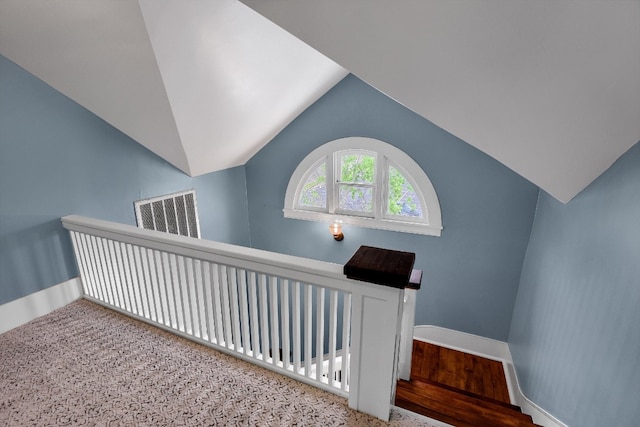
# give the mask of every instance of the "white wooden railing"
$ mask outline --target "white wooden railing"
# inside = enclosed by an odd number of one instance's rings
[[[347,279],[340,265],[204,240],[195,239],[72,215],[62,218],[63,226],[69,230],[86,298],[193,340],[315,386],[348,397],[350,407],[388,421],[391,400],[394,393],[404,290]]]

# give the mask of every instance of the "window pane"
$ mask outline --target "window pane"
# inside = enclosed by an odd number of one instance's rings
[[[409,217],[423,218],[422,208],[416,193],[408,180],[402,173],[392,166],[389,166],[389,196],[387,210],[387,214]]]
[[[300,194],[299,205],[303,207],[326,208],[326,164],[322,163],[319,167],[314,170],[308,177],[304,184],[303,188]]]
[[[360,183],[373,184],[375,179],[375,157],[371,155],[359,154],[349,153],[351,154],[342,154],[340,157],[341,182],[352,183]]]
[[[373,209],[373,188],[371,187],[358,186],[341,184],[339,187],[339,209],[365,213],[372,213]]]

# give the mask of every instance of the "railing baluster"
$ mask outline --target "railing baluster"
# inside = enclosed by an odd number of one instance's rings
[[[98,270],[97,262],[99,258],[96,253],[95,242],[95,236],[85,235],[86,241],[86,245],[85,250],[89,259],[89,264],[91,275],[93,278],[92,282],[95,289],[96,294],[100,300],[107,302],[106,292],[102,287]]]
[[[137,274],[138,282],[138,286],[140,294],[140,299],[142,303],[142,316],[150,320],[150,313],[149,298],[148,291],[146,283],[147,282],[144,265],[143,258],[143,248],[138,246],[134,246],[134,255]]]
[[[113,303],[109,293],[108,286],[104,277],[103,264],[104,258],[101,253],[101,238],[92,236],[92,245],[95,258],[95,263],[98,280],[103,297],[104,301],[108,303]]]
[[[305,283],[304,288],[304,359],[305,377],[311,378],[312,347],[312,341],[313,337],[312,328],[312,314],[313,310],[312,305],[312,286]]]
[[[301,315],[301,293],[300,295],[301,286],[300,282],[297,281],[293,283],[292,295],[293,305],[293,317],[292,321],[293,331],[293,371],[296,373],[300,373],[301,363],[301,339],[300,337],[302,320]]]
[[[168,265],[172,286],[172,296],[175,318],[175,329],[182,332],[185,328],[184,323],[182,323],[184,312],[181,308],[182,306],[182,302],[180,298],[180,290],[178,264],[178,260],[176,254],[169,254]]]
[[[184,289],[186,280],[185,276],[184,265],[184,257],[178,255],[175,260],[175,267],[177,276],[176,287],[178,289],[179,301],[178,310],[181,315],[182,322],[180,331],[187,333],[189,332],[189,328],[187,320],[187,310],[186,308],[188,304],[185,300]]]
[[[218,345],[223,345],[224,340],[224,336],[222,318],[221,293],[221,278],[220,265],[216,264],[215,263],[214,268],[215,272],[212,274],[214,278],[214,304],[216,340]]]
[[[99,241],[99,246],[98,246],[101,259],[100,262],[101,270],[108,290],[108,294],[110,299],[110,303],[115,306],[119,307],[113,281],[111,274],[109,262],[108,249],[108,243],[106,239],[100,238]]]
[[[183,259],[183,264],[185,281],[183,283],[184,289],[185,299],[187,303],[184,308],[189,313],[187,318],[188,322],[188,326],[187,333],[191,334],[196,335],[193,308],[194,305],[192,299],[193,279],[193,269],[189,267],[193,260],[189,257],[185,256]]]
[[[324,367],[324,322],[325,292],[325,288],[321,287],[317,287],[316,306],[317,304],[316,313],[316,356],[316,380],[322,382]]]
[[[249,291],[250,311],[251,315],[250,319],[251,339],[252,356],[257,359],[260,353],[259,330],[258,306],[257,295],[257,281],[255,272],[250,272],[249,281]]]
[[[108,271],[109,275],[109,279],[113,287],[116,298],[117,304],[116,306],[123,309],[125,308],[123,301],[123,297],[121,293],[121,284],[119,278],[119,273],[117,269],[117,264],[113,242],[113,241],[109,239],[105,239],[106,263],[106,267]]]
[[[108,288],[110,295],[111,299],[111,303],[116,307],[120,308],[120,303],[117,290],[117,284],[113,282],[115,282],[113,275],[113,267],[111,261],[111,257],[109,249],[109,239],[101,239],[101,244],[99,248],[101,252],[101,264],[105,280],[108,284]]]
[[[160,318],[158,310],[158,301],[157,294],[159,287],[157,281],[157,271],[155,265],[154,251],[151,249],[145,249],[146,254],[145,261],[148,271],[148,275],[149,279],[147,285],[150,290],[151,312],[152,319],[160,323]]]
[[[102,266],[100,264],[100,257],[98,245],[98,238],[90,235],[91,243],[90,248],[92,252],[94,273],[96,278],[96,284],[100,295],[102,300],[108,303],[110,302],[106,286],[104,282],[102,270]]]
[[[70,234],[75,253],[77,254],[77,261],[80,272],[80,275],[84,293],[89,295],[94,296],[90,289],[89,284],[89,280],[86,268],[86,260],[84,256],[83,250],[81,245],[79,233],[72,231]]]
[[[148,306],[145,305],[147,296],[146,292],[144,275],[142,267],[141,260],[140,247],[133,245],[132,247],[133,253],[133,265],[135,270],[136,282],[136,286],[139,298],[140,307],[139,308],[139,315],[145,318],[148,318],[147,314],[147,310]]]
[[[177,329],[177,325],[174,325],[175,316],[172,312],[172,308],[173,298],[170,290],[172,287],[169,263],[169,256],[167,252],[161,251],[160,254],[160,265],[163,287],[164,301],[164,309],[166,314],[165,319],[165,325],[174,329]]]
[[[247,293],[247,275],[246,271],[238,268],[237,273],[239,277],[239,288],[240,306],[241,316],[242,348],[244,354],[249,355],[251,351],[250,331],[249,314],[249,303]]]
[[[270,314],[271,347],[270,350],[272,363],[277,366],[280,361],[279,330],[278,307],[278,278],[272,275],[269,280],[270,284],[269,294],[270,306],[269,310]]]
[[[269,327],[267,290],[266,275],[264,274],[259,274],[259,301],[260,323],[261,347],[262,360],[267,362],[269,355],[270,348],[269,343]]]
[[[282,357],[283,367],[288,370],[291,366],[290,347],[290,333],[289,294],[289,280],[283,279],[281,282],[281,302],[280,306],[281,316],[281,323]]]
[[[220,270],[221,298],[222,313],[223,317],[224,345],[228,348],[232,348],[233,344],[230,309],[229,296],[229,280],[227,266],[223,265],[220,265]]]
[[[119,278],[122,288],[122,293],[126,311],[131,311],[131,307],[132,307],[130,299],[129,290],[131,288],[130,284],[127,280],[124,261],[121,248],[123,243],[118,242],[114,242],[114,250],[116,262],[119,273]]]
[[[202,277],[201,273],[202,267],[200,260],[196,259],[192,259],[193,277],[194,310],[195,314],[194,316],[198,331],[197,334],[194,331],[194,335],[195,335],[202,339],[204,337],[203,326],[202,305],[201,303],[202,299],[199,293],[202,288]]]
[[[341,389],[344,391],[348,391],[350,367],[350,343],[351,335],[350,337],[351,317],[351,294],[347,293],[343,293],[343,311],[342,318],[343,322],[342,345],[341,374],[342,372]]]
[[[211,286],[210,275],[211,263],[203,261],[201,275],[202,273],[202,298],[204,309],[204,318],[206,334],[207,335],[206,340],[212,343],[212,326],[211,322],[212,318],[211,303],[211,292],[210,294]]]
[[[136,272],[134,267],[132,263],[134,259],[132,245],[128,244],[125,244],[125,251],[126,255],[125,260],[126,262],[125,271],[127,278],[127,282],[131,284],[131,293],[133,300],[132,310],[134,314],[139,315],[140,313],[140,305],[141,303],[139,298],[137,292],[139,288],[136,277]]]
[[[329,385],[335,386],[336,377],[335,379],[336,371],[335,366],[336,354],[337,326],[338,293],[334,290],[330,290],[329,299],[330,303],[329,314],[329,327],[328,336],[329,340],[328,357],[329,364],[328,365],[328,374],[327,374]]]
[[[207,315],[207,320],[209,331],[209,342],[213,343],[217,343],[217,335],[215,327],[215,309],[216,311],[215,302],[215,264],[208,262],[207,276],[206,281],[207,287],[206,285],[207,294],[206,298],[209,304],[209,307]]]
[[[152,291],[152,287],[151,270],[149,265],[148,252],[146,247],[140,247],[140,260],[143,273],[143,278],[142,285],[144,289],[146,296],[146,300],[148,309],[148,313],[147,318],[152,320],[156,320],[155,317],[154,296]]]
[[[89,249],[89,255],[91,259],[91,264],[93,272],[95,279],[96,288],[99,296],[102,301],[109,302],[107,292],[104,286],[101,274],[101,267],[99,264],[100,257],[98,252],[97,243],[97,237],[90,235],[87,238],[89,242],[88,251]]]
[[[86,234],[78,232],[74,232],[77,236],[80,252],[80,253],[75,256],[80,259],[78,261],[84,265],[86,282],[84,285],[86,286],[85,292],[86,292],[92,297],[99,299],[99,296],[97,292],[97,288],[95,284],[95,279],[93,274],[93,270],[91,258],[88,254],[88,245],[86,242]]]
[[[240,322],[239,317],[238,290],[237,271],[235,268],[231,267],[228,274],[228,278],[230,289],[230,293],[229,297],[230,299],[231,321],[233,329],[232,339],[233,345],[233,349],[236,351],[240,351],[241,347]]]
[[[218,264],[212,263],[210,266],[210,278],[211,286],[210,290],[211,312],[210,317],[212,332],[212,338],[216,344],[221,345],[222,340],[221,329],[221,319],[219,289]]]
[[[158,308],[160,315],[161,323],[170,327],[170,321],[168,317],[167,304],[166,285],[164,273],[164,267],[162,258],[163,254],[161,251],[155,250],[153,252],[153,263],[157,281],[157,286]]]

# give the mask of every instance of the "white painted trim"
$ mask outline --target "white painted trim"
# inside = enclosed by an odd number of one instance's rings
[[[364,227],[435,236],[441,236],[442,226],[441,209],[435,189],[427,175],[413,159],[401,150],[390,144],[376,139],[361,137],[347,137],[328,142],[308,154],[295,169],[289,181],[285,195],[285,201],[283,210],[285,218],[333,222],[340,219],[343,223]],[[338,211],[334,198],[334,182],[335,154],[347,150],[364,150],[378,154],[378,162],[375,185],[380,190],[377,194],[372,217],[366,217]],[[411,183],[419,199],[425,216],[421,219],[387,215],[383,207],[386,196],[386,171],[389,165],[399,170]],[[323,209],[299,207],[298,200],[307,176],[324,162],[326,164],[327,184],[327,206]]]
[[[418,325],[414,327],[414,339],[428,342],[449,348],[480,356],[494,360],[512,363],[511,355],[509,351],[507,343],[500,341],[480,336],[432,325]]]
[[[400,221],[383,218],[374,218],[360,217],[342,214],[332,214],[317,211],[294,209],[283,209],[284,217],[287,218],[332,223],[338,220],[345,224],[361,227],[409,233],[433,236],[441,236],[442,227],[434,227],[430,225],[422,223],[414,223],[407,221]]]
[[[410,380],[413,339],[413,332],[415,321],[415,312],[416,300],[418,289],[405,288],[404,293],[403,308],[402,312],[400,342],[398,369],[400,379],[408,381]]]
[[[62,307],[82,297],[82,288],[80,278],[76,277],[61,283],[10,302],[0,305],[0,333],[3,333]]]
[[[414,329],[414,339],[469,353],[490,359],[499,361],[503,363],[511,403],[520,407],[523,413],[530,415],[535,423],[544,427],[568,427],[563,423],[526,397],[520,388],[510,351],[507,343],[502,341],[492,339],[445,328],[431,325],[416,325]]]
[[[514,365],[512,364],[507,364],[505,371],[507,379],[513,382],[513,388],[518,391],[515,396],[515,400],[511,400],[514,404],[520,407],[523,413],[530,415],[535,423],[544,427],[566,427],[568,426],[525,396],[520,387]]]

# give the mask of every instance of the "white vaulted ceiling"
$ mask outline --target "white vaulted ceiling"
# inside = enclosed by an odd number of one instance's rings
[[[242,165],[298,115],[350,72],[409,108],[500,161],[562,201],[569,201],[640,138],[640,0],[560,0],[549,2],[530,0],[320,0],[161,0],[0,0],[0,53],[82,105],[191,176]]]
[[[322,0],[241,0],[392,98],[506,165],[565,203],[583,189],[640,139],[640,0],[561,0],[547,1],[525,0]]]
[[[345,76],[347,71],[236,0],[191,1],[117,0],[0,0],[0,53],[102,118],[189,175],[195,176],[243,164],[293,119]]]

